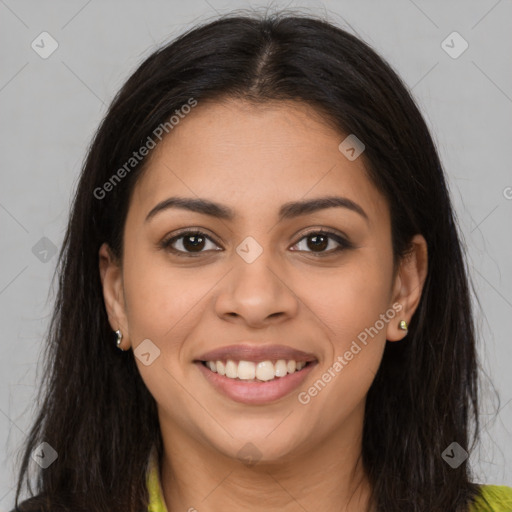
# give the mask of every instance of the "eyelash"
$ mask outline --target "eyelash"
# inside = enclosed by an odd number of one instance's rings
[[[347,240],[345,238],[334,232],[322,229],[318,229],[304,234],[302,236],[294,245],[297,245],[300,241],[313,235],[323,235],[336,242],[340,245],[333,250],[319,253],[316,253],[312,251],[305,251],[310,253],[319,258],[326,257],[344,250],[354,248],[354,245]],[[180,257],[197,257],[206,251],[201,251],[197,253],[193,253],[177,250],[171,247],[172,243],[188,236],[196,236],[207,239],[217,245],[214,239],[207,235],[203,232],[198,230],[188,230],[182,232],[179,234],[172,237],[163,239],[159,244],[160,248],[171,252]]]

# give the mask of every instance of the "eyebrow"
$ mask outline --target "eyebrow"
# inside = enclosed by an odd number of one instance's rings
[[[234,210],[226,206],[207,199],[198,198],[170,197],[157,204],[147,215],[145,221],[146,222],[162,211],[172,208],[183,209],[202,214],[211,216],[222,220],[233,221],[237,216]],[[346,208],[359,214],[369,223],[368,216],[362,207],[350,199],[345,197],[335,196],[327,196],[308,200],[284,203],[279,210],[279,221],[291,219],[327,208],[340,207]]]

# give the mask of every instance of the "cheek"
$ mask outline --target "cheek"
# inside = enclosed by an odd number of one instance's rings
[[[203,306],[202,300],[214,284],[214,279],[210,283],[208,279],[197,279],[197,269],[173,269],[162,253],[150,253],[140,250],[131,254],[127,251],[124,269],[124,286],[130,334],[136,344],[142,339],[147,338],[154,339],[166,344],[166,350],[170,348],[168,344],[171,339],[180,339],[179,334]]]
[[[307,281],[303,283],[301,296],[308,306],[322,322],[327,335],[332,341],[333,351],[338,354],[347,350],[353,340],[357,339],[362,332],[378,323],[380,334],[385,337],[385,330],[379,321],[381,317],[389,308],[389,302],[391,286],[391,265],[389,261],[358,254],[351,261],[327,274],[318,273],[316,279],[310,275]]]
[[[381,361],[386,342],[386,325],[396,313],[389,306],[389,298],[390,278],[385,269],[361,264],[339,272],[335,277],[325,281],[325,287],[310,292],[308,305],[322,321],[323,331],[330,342],[325,351],[326,360],[322,361],[316,379],[309,388],[302,388],[298,400],[308,411],[306,422],[311,423],[318,432],[327,432],[342,422],[359,407],[363,407],[365,397],[373,381]],[[325,409],[330,411],[328,421],[325,417]]]
[[[207,292],[215,285],[216,279],[197,279],[197,270],[190,269],[177,271],[162,257],[140,251],[130,253],[126,251],[124,270],[124,285],[129,332],[133,351],[144,340],[149,339],[159,350],[158,355],[149,365],[145,365],[139,357],[134,357],[142,379],[165,415],[172,402],[172,416],[185,422],[190,405],[190,394],[183,389],[191,366],[184,356],[190,334],[198,324],[199,319],[203,313]]]

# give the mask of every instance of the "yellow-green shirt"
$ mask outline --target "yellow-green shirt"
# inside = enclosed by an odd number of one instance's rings
[[[148,512],[168,512],[163,497],[163,493],[161,487],[159,475],[159,471],[157,459],[154,454],[151,455],[150,466],[147,476],[147,487],[149,495],[149,501]]]
[[[512,487],[493,485],[483,485],[481,493],[476,502],[471,509],[471,512],[512,512]],[[151,459],[150,467],[147,478],[147,484],[149,495],[149,503],[148,512],[168,512],[163,497],[159,476],[159,471],[156,457],[153,455]],[[483,500],[484,496],[489,503],[489,507]]]

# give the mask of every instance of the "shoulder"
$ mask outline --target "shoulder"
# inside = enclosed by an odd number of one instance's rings
[[[480,492],[470,510],[470,512],[508,512],[512,511],[512,487],[501,485],[496,485],[484,484],[480,486]]]

